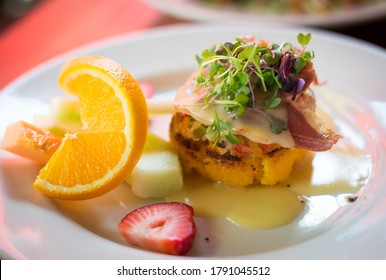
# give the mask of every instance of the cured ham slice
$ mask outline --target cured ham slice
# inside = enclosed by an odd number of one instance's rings
[[[342,137],[329,129],[325,129],[321,121],[319,127],[315,127],[310,124],[307,120],[305,115],[300,112],[291,102],[287,102],[286,105],[288,117],[288,128],[293,139],[295,144],[295,148],[301,148],[317,152],[324,151],[331,149],[334,144]],[[314,113],[313,118],[318,118]]]

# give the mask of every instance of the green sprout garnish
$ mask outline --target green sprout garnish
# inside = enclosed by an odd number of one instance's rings
[[[232,127],[230,123],[219,118],[217,113],[215,110],[214,120],[212,124],[208,126],[206,132],[208,139],[216,144],[218,142],[224,137],[232,144],[239,144],[240,142],[237,137],[236,138],[232,132]]]
[[[297,39],[299,43],[300,44],[301,44],[304,49],[309,43],[311,39],[311,34],[309,33],[305,35],[306,34],[299,33],[297,37]]]
[[[284,96],[289,94],[294,101],[297,94],[303,90],[304,80],[298,76],[307,63],[314,57],[313,53],[305,50],[311,39],[311,34],[298,34],[297,39],[302,48],[298,49],[288,42],[281,44],[260,44],[239,38],[233,43],[229,42],[216,44],[210,48],[204,50],[196,59],[199,65],[198,74],[196,78],[197,84],[206,88],[209,92],[204,99],[204,105],[221,105],[232,118],[239,118],[244,116],[248,110],[257,110],[264,111],[268,109],[273,109],[280,105]],[[233,134],[231,123],[219,119],[216,111],[212,124],[207,127],[206,133],[209,140],[216,142],[224,138],[233,144],[237,144],[238,140]],[[287,125],[285,121],[269,117],[272,132],[278,134],[287,129]]]

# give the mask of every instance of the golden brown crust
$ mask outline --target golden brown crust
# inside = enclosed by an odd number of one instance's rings
[[[242,136],[237,136],[240,141],[240,145],[234,145],[225,148],[221,144],[215,145],[207,140],[203,139],[196,139],[192,134],[192,125],[195,121],[188,115],[180,113],[176,113],[173,117],[170,126],[170,141],[175,146],[179,153],[180,160],[185,173],[196,173],[209,178],[215,181],[220,181],[228,184],[232,186],[245,186],[257,183],[265,185],[273,185],[287,178],[296,162],[304,158],[306,151],[301,149],[287,149],[275,144],[269,145],[264,145],[253,142]]]

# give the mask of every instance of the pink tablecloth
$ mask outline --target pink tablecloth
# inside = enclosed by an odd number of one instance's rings
[[[169,23],[177,22],[177,20],[167,16],[139,0],[43,0],[28,14],[5,29],[0,35],[0,89],[1,89],[26,71],[40,63],[59,54],[79,46],[107,37]]]

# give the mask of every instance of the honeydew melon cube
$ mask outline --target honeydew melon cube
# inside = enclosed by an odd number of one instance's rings
[[[50,100],[50,105],[53,115],[58,121],[71,122],[80,122],[80,108],[79,101],[75,99],[71,99],[62,97],[55,97]]]
[[[51,116],[39,115],[35,115],[33,118],[33,123],[37,126],[45,129],[52,133],[56,134],[57,135],[63,136],[67,133],[74,133],[80,131],[82,128],[82,123],[79,121],[65,121],[57,120],[55,117]]]
[[[136,196],[143,198],[161,198],[178,191],[183,188],[183,177],[182,168],[178,156],[177,151],[173,148],[169,142],[153,134],[149,133],[145,145],[144,151],[139,161],[129,177],[125,181],[130,184],[133,192]]]
[[[43,115],[35,115],[33,121],[34,124],[40,127],[48,130],[52,133],[63,136],[67,133],[72,133],[77,132],[81,130],[83,125],[82,125],[80,117],[80,110],[79,101],[75,99],[71,99],[63,97],[55,97],[50,100],[50,106],[52,114],[47,116]]]

